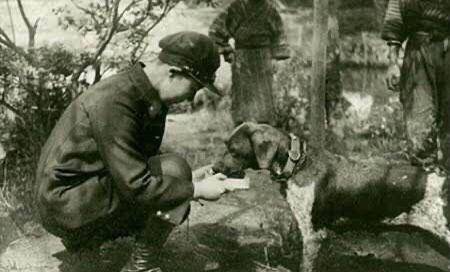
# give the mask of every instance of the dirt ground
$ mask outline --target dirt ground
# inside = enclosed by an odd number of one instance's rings
[[[248,174],[253,190],[230,193],[217,202],[193,203],[190,219],[173,232],[163,250],[163,267],[165,272],[183,271],[187,272],[208,271],[230,272],[297,271],[303,255],[293,247],[286,251],[287,241],[283,236],[282,225],[289,222],[289,208],[280,193],[279,186],[271,181],[267,173],[249,170]],[[339,233],[329,232],[321,248],[315,264],[315,271],[326,272],[349,271],[415,272],[449,271],[450,263],[450,252],[444,243],[419,231],[399,232],[393,229],[388,231],[378,232],[350,231]],[[4,249],[0,256],[0,272],[70,272],[77,265],[65,250],[59,239],[45,232],[37,224],[30,224],[18,229],[13,227],[2,229],[1,233],[8,233],[12,242],[7,245],[2,245]],[[225,136],[223,129],[227,122],[222,115],[211,116],[208,112],[199,112],[191,115],[185,114],[169,116],[163,149],[178,152],[185,155],[197,167],[211,161],[224,151],[223,140]],[[398,223],[407,222],[448,236],[449,232],[445,230],[441,217],[427,217],[423,214],[441,214],[442,203],[439,197],[441,183],[436,182],[429,189],[425,200],[416,206],[413,213],[397,219]],[[130,239],[121,239],[105,245],[108,263],[100,263],[96,260],[88,260],[81,271],[112,272],[119,271],[129,256],[131,244]],[[297,240],[292,242],[301,247],[302,237],[296,232]],[[222,125],[222,130],[209,128]],[[207,126],[203,125],[208,119],[212,122]],[[9,226],[14,226],[14,222],[10,222]]]
[[[266,263],[265,250],[274,238],[263,230],[262,223],[262,218],[257,208],[250,204],[237,203],[241,200],[232,199],[237,195],[227,197],[215,203],[205,203],[204,207],[196,203],[192,204],[192,215],[189,221],[178,228],[174,231],[164,249],[163,260],[165,271],[264,271]],[[0,271],[54,272],[59,271],[71,271],[70,267],[75,265],[61,243],[58,238],[46,233],[22,237],[10,244],[0,258],[1,263]],[[108,244],[108,258],[113,261],[103,269],[99,270],[100,265],[94,260],[88,267],[97,272],[106,271],[119,271],[129,255],[131,242],[125,239]],[[242,196],[238,199],[246,198]]]
[[[190,219],[173,232],[163,250],[163,261],[166,271],[287,271],[280,267],[276,270],[267,265],[279,266],[279,237],[271,227],[263,206],[271,202],[254,191],[240,191],[227,195],[217,202],[193,203]],[[14,221],[1,233],[15,232],[9,239],[17,238],[8,245],[4,245],[4,251],[0,256],[0,271],[22,272],[43,272],[70,271],[74,264],[58,238],[47,233],[38,226],[32,225],[19,229],[14,228]],[[224,151],[223,139],[225,135],[217,129],[211,130],[216,125],[223,126],[227,121],[220,117],[219,123],[214,123],[214,118],[205,111],[193,115],[183,114],[169,116],[165,138],[162,149],[166,151],[176,152],[187,157],[191,164],[198,165],[210,162]],[[108,258],[113,261],[102,268],[95,261],[86,268],[96,272],[107,271],[119,271],[129,255],[131,242],[128,238],[106,244]],[[249,172],[253,183],[263,179],[270,183],[267,173]],[[279,191],[275,186],[265,193],[276,194],[281,199]],[[208,120],[212,120],[208,127],[203,124]],[[288,210],[287,204],[283,203],[283,209]]]

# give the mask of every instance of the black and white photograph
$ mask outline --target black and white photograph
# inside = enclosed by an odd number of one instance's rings
[[[450,272],[450,0],[0,0],[0,272]]]

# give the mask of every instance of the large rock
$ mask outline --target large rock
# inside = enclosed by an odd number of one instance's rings
[[[450,267],[450,251],[441,250],[439,245],[420,231],[414,231],[402,232],[385,229],[387,230],[379,232],[359,231],[352,231],[337,235],[332,235],[323,241],[321,248],[315,263],[315,267],[316,271],[324,272],[353,271],[351,272],[362,271],[367,272],[372,271],[401,272],[422,271],[420,272],[448,271]]]
[[[343,159],[328,158],[321,158],[289,182],[288,200],[296,218],[303,236],[302,271],[448,271],[450,267],[450,231],[445,227],[446,221],[443,216],[443,201],[441,197],[444,178],[434,174],[427,174],[407,165],[388,164],[384,161],[375,160],[363,162],[350,162]]]
[[[233,192],[226,195],[216,202],[193,203],[190,219],[173,232],[163,250],[163,267],[167,272],[178,271],[188,272],[209,271],[247,272],[251,271],[290,271],[286,268],[295,269],[298,265],[302,242],[290,209],[282,194],[283,190],[279,184],[272,181],[267,173],[255,171],[247,171],[247,175],[251,180],[251,190]],[[77,265],[65,249],[58,238],[46,233],[32,234],[14,240],[0,256],[0,272],[20,272],[67,272]],[[121,239],[105,245],[109,263],[99,265],[98,260],[91,260],[84,265],[83,272],[118,272],[130,254],[131,239]],[[279,267],[276,270],[270,267]]]

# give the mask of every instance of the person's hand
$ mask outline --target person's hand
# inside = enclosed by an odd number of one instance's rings
[[[220,173],[205,178],[204,180],[198,182],[194,182],[194,199],[200,199],[212,201],[217,200],[221,197],[222,194],[226,192],[226,189],[224,181],[227,177]]]
[[[399,86],[401,73],[400,62],[399,52],[400,48],[399,46],[391,46],[389,50],[389,57],[390,63],[387,71],[386,78],[386,84],[388,89],[392,91],[399,91]]]
[[[387,71],[386,80],[387,88],[392,91],[399,91],[400,75],[400,67],[398,64],[394,63],[389,66]]]
[[[235,55],[234,52],[229,52],[225,54],[224,55],[224,60],[229,63],[231,64],[234,63],[235,59]]]

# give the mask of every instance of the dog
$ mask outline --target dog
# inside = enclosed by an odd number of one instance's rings
[[[286,133],[266,124],[258,124],[251,122],[245,122],[234,129],[233,131],[225,142],[227,150],[223,157],[216,162],[213,167],[214,172],[222,173],[230,177],[234,177],[238,178],[244,176],[244,170],[248,168],[269,170],[272,175],[277,178],[288,178],[304,164],[306,160],[306,145],[300,138],[292,134]]]
[[[269,125],[249,122],[240,125],[232,132],[226,141],[227,151],[213,166],[213,171],[223,173],[228,176],[243,177],[245,168],[267,169],[274,178],[286,183],[286,198],[296,216],[304,240],[303,259],[303,271],[311,271],[325,233],[343,226],[342,222],[365,229],[373,229],[383,225],[383,220],[395,218],[401,214],[410,212],[413,206],[424,199],[430,174],[420,168],[412,165],[406,161],[393,163],[381,158],[375,158],[367,160],[352,160],[326,151],[321,161],[314,161],[314,154],[307,154],[306,144],[304,140],[294,135],[279,130]],[[447,247],[442,254],[450,254],[449,239],[446,239]],[[315,241],[305,243],[305,239]],[[441,235],[438,239],[445,239]]]

